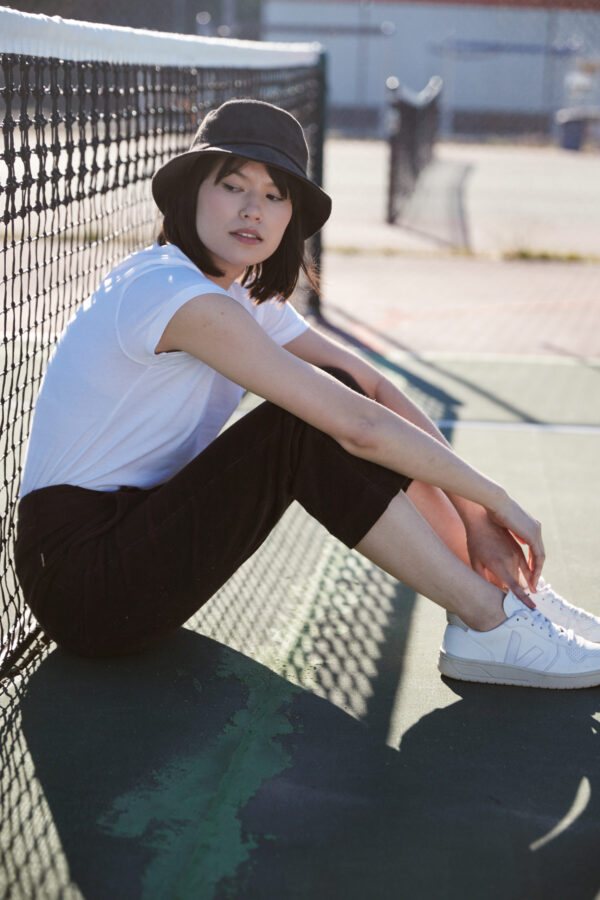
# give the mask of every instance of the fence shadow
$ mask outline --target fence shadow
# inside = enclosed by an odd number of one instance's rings
[[[541,420],[523,409],[485,388],[474,379],[453,371],[437,360],[413,350],[389,335],[384,334],[361,319],[332,304],[326,304],[337,316],[343,318],[348,324],[347,328],[341,327],[330,321],[327,315],[327,308],[318,316],[318,322],[321,327],[366,355],[376,366],[402,378],[411,397],[433,418],[452,423],[458,418],[463,401],[432,381],[437,376],[464,388],[487,401],[499,410],[509,414],[516,421],[532,424],[540,424]],[[408,354],[425,369],[432,380],[419,376],[409,368],[388,357],[367,343],[370,336],[374,337],[379,347],[383,341],[393,350]],[[366,338],[353,336],[352,329],[357,325]]]
[[[74,659],[56,650],[32,674],[22,705],[23,732],[74,882],[86,898],[168,898],[274,900],[314,897],[349,899],[413,897],[436,898],[472,897],[592,900],[600,883],[596,849],[599,819],[597,715],[600,691],[557,693],[465,685],[457,688],[458,702],[426,715],[404,734],[399,753],[386,746],[372,731],[324,700],[302,690],[247,657],[195,632],[181,630],[157,650],[135,657],[99,662]],[[565,820],[575,797],[582,808]]]

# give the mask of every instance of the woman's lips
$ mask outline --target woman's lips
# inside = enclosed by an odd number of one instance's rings
[[[231,232],[231,234],[234,238],[240,242],[245,244],[254,245],[262,241],[262,238],[256,233],[251,230],[244,230],[239,231]]]

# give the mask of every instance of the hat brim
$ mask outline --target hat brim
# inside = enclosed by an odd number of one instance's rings
[[[331,197],[305,175],[290,159],[267,145],[248,144],[240,143],[223,145],[219,147],[195,148],[173,158],[157,170],[152,180],[152,192],[159,209],[164,213],[170,195],[190,176],[195,163],[201,158],[211,155],[233,154],[277,168],[297,181],[303,196],[303,218],[305,239],[319,231],[328,219],[331,212]]]

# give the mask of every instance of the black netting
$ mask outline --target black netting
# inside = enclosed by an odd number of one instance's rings
[[[293,113],[303,123],[315,167],[321,159],[323,88],[321,67],[296,66],[282,69],[205,69],[79,62],[1,54],[4,142],[0,158],[0,196],[3,210],[1,267],[4,292],[1,327],[3,341],[0,398],[0,448],[3,464],[0,492],[0,671],[6,675],[28,644],[39,637],[35,623],[22,602],[13,565],[14,515],[31,414],[43,372],[54,343],[73,312],[121,257],[152,242],[158,231],[158,211],[151,198],[150,181],[154,170],[173,155],[188,148],[199,120],[207,110],[231,97],[254,97],[273,102]]]

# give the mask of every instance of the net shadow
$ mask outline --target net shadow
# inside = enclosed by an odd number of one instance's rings
[[[188,623],[188,627],[253,657],[302,688],[326,700],[377,730],[382,740],[386,739],[394,697],[402,671],[402,662],[415,601],[414,593],[355,552],[345,548],[295,502],[262,547]]]
[[[112,842],[98,839],[96,823],[80,820],[89,813],[88,758],[96,753],[96,730],[113,735],[116,756],[111,762],[103,749],[96,763],[107,767],[90,778],[110,781],[121,754],[125,760],[144,755],[146,742],[162,743],[154,707],[166,710],[180,702],[171,695],[174,674],[189,662],[200,669],[188,679],[201,704],[223,724],[237,719],[226,692],[208,700],[203,679],[218,685],[223,654],[236,660],[239,652],[255,660],[260,684],[283,683],[292,697],[302,690],[336,714],[337,709],[368,726],[369,746],[385,747],[414,605],[414,594],[333,538],[297,504],[293,504],[265,544],[188,623],[188,630],[151,654],[94,665],[46,648],[47,662],[32,661],[25,674],[5,683],[6,716],[3,725],[3,795],[5,806],[1,835],[10,896],[66,896],[76,881],[85,896],[146,896],[139,885],[149,853],[128,857],[132,844],[125,841],[122,860],[130,875],[120,880],[120,862],[111,876],[105,872]],[[36,685],[71,697],[36,734],[44,760],[41,766],[27,731],[28,708]],[[73,760],[72,776],[86,787],[67,791],[68,812],[54,793],[55,780],[66,777],[65,752]],[[88,700],[74,688],[53,686],[53,671],[89,691]],[[206,786],[206,803],[220,804],[219,779]],[[271,753],[270,744],[262,742],[256,745],[255,763],[259,768]],[[68,736],[74,722],[67,710],[83,718],[79,737]],[[121,726],[113,728],[107,721],[105,703],[113,707],[111,715],[124,718]],[[126,682],[131,678],[137,683],[138,700],[127,697]],[[245,713],[245,726],[252,731],[258,727],[253,713]],[[127,735],[144,735],[134,750],[127,746]],[[80,832],[92,831],[80,847]],[[179,652],[180,643],[199,650]],[[98,864],[89,861],[88,856],[100,852]],[[186,838],[173,853],[185,852]],[[171,675],[159,675],[164,662]],[[145,727],[135,721],[138,715],[147,721]],[[72,803],[81,810],[73,819]],[[67,753],[62,740],[74,746]],[[93,881],[103,886],[94,894]],[[123,694],[117,681],[124,677]],[[175,877],[169,868],[163,878]],[[93,699],[98,691],[105,701]]]

